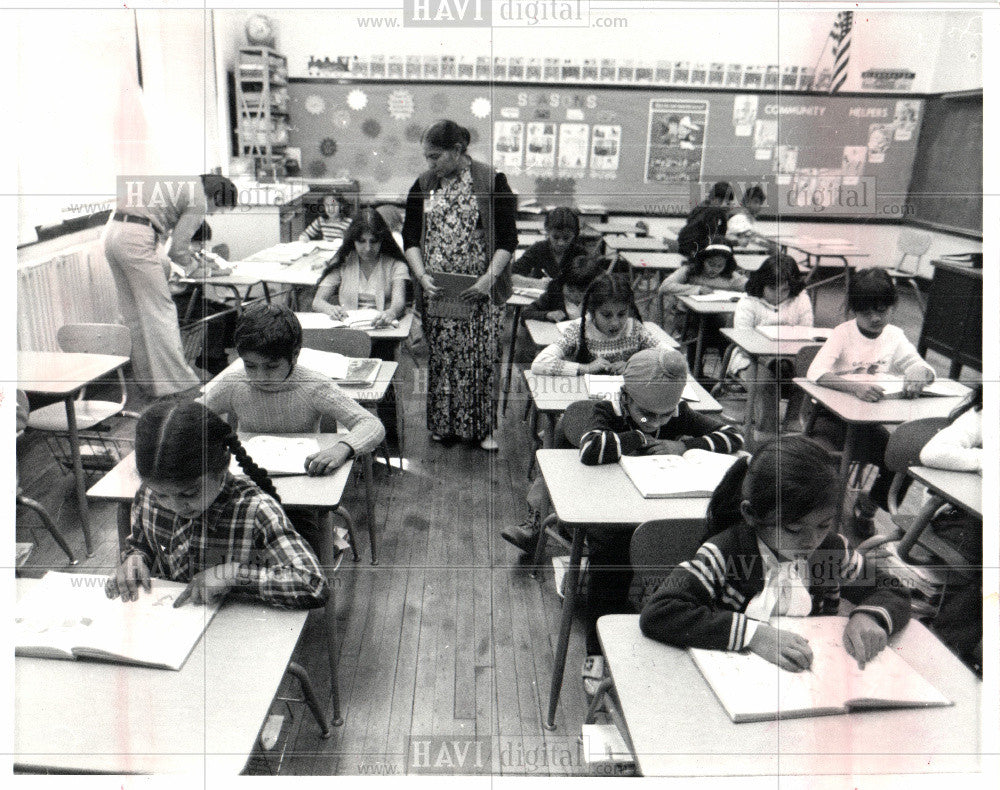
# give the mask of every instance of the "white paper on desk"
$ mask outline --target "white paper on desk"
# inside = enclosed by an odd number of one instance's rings
[[[50,571],[17,604],[14,621],[15,654],[37,657],[70,659],[80,657],[180,670],[221,603],[206,606],[188,603],[178,608],[172,606],[186,584],[159,579],[151,579],[151,592],[140,590],[137,602],[124,603],[119,599],[108,599],[105,593],[106,575],[70,574]]]
[[[904,390],[904,377],[892,374],[845,373],[840,376],[849,381],[866,382],[876,384],[881,387],[885,398],[901,397]],[[925,386],[921,392],[921,396],[938,397],[963,397],[969,393],[968,388],[958,382],[947,380],[937,380]]]
[[[698,449],[690,449],[681,456],[669,455],[622,456],[619,463],[643,498],[657,499],[702,496],[710,496],[721,481],[728,469],[736,460],[736,456],[721,454]]]
[[[335,319],[324,313],[309,312],[296,314],[303,329],[358,328],[371,327],[375,320],[382,314],[377,309],[371,308],[348,310],[345,319]]]
[[[372,385],[377,378],[381,365],[381,361],[373,358],[360,359],[347,357],[335,352],[327,352],[305,348],[300,351],[299,363],[303,366],[328,376],[338,384],[365,385]]]
[[[623,375],[593,374],[585,374],[584,378],[589,398],[609,400],[616,402],[620,399],[621,389],[624,383]],[[700,399],[690,379],[685,385],[681,398],[685,401],[696,402]]]
[[[269,475],[306,475],[305,459],[320,451],[318,439],[310,437],[287,437],[260,435],[246,439],[242,443],[248,454],[256,464],[266,469]],[[230,471],[235,474],[245,474],[234,456],[230,465]]]
[[[772,340],[779,341],[783,340],[790,341],[823,341],[830,337],[833,329],[827,328],[801,326],[795,325],[758,325],[756,328],[759,333]]]
[[[252,262],[263,262],[290,263],[316,250],[317,242],[309,242],[291,242],[280,244],[258,252],[244,260]]]
[[[688,296],[692,301],[701,302],[732,301],[737,301],[743,296],[743,292],[726,290],[716,290],[706,294],[696,294]]]

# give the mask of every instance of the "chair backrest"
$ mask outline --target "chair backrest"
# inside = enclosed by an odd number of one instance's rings
[[[371,351],[371,337],[362,331],[346,328],[336,329],[303,329],[303,347],[329,352],[335,352],[351,358],[369,358]]]
[[[678,564],[693,557],[701,543],[704,533],[704,520],[678,522],[670,520],[653,520],[641,524],[633,534],[630,545],[630,560],[638,587],[634,597],[640,609]]]
[[[799,349],[796,355],[794,363],[796,377],[805,377],[811,364],[820,350],[821,345],[808,345]]]
[[[898,426],[892,433],[886,446],[884,457],[884,463],[887,468],[895,472],[905,472],[909,466],[919,465],[920,452],[935,434],[949,424],[949,419],[945,417],[935,417],[909,421]]]
[[[62,351],[70,353],[99,353],[131,357],[131,336],[128,328],[124,325],[100,323],[82,323],[78,324],[65,324],[57,330],[57,342]]]

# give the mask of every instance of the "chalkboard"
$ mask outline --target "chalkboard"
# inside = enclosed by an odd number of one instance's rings
[[[983,101],[981,93],[956,96],[945,96],[929,100],[926,107],[916,162],[909,191],[908,206],[912,211],[912,218],[942,228],[982,234],[983,194]]]
[[[683,215],[703,197],[703,190],[715,180],[731,181],[739,193],[751,184],[762,183],[767,191],[766,215],[900,218],[912,172],[924,100],[895,97],[747,93],[588,86],[502,85],[463,83],[361,82],[300,78],[289,80],[290,144],[301,149],[303,177],[349,177],[359,179],[364,200],[393,199],[405,194],[424,167],[419,140],[423,130],[437,118],[450,118],[469,128],[474,140],[469,154],[504,171],[521,199],[536,197],[546,203],[602,204],[615,211],[657,215]]]

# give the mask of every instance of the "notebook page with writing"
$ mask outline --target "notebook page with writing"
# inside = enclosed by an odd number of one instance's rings
[[[15,613],[15,652],[20,655],[69,658],[82,657],[179,670],[219,607],[219,603],[208,606],[187,603],[176,609],[173,604],[186,584],[158,579],[151,580],[151,592],[140,590],[138,601],[125,603],[118,599],[108,599],[105,593],[106,575],[49,573],[18,603]],[[58,646],[64,654],[57,656],[48,650]]]
[[[246,439],[242,443],[247,452],[256,464],[264,468],[271,475],[306,475],[305,459],[320,451],[318,439],[310,437],[287,437],[259,435]],[[234,456],[230,465],[230,471],[235,474],[245,474]]]
[[[652,499],[703,496],[710,496],[735,460],[735,456],[693,449],[680,456],[672,455],[622,456],[619,463],[642,497]]]
[[[781,629],[798,633],[807,639],[813,652],[813,661],[810,670],[798,673],[785,671],[755,654],[691,649],[692,657],[734,723],[844,713],[856,708],[917,707],[946,706],[952,703],[890,648],[884,649],[861,670],[843,647],[843,633],[847,617],[809,617],[805,618],[777,618],[771,623]]]

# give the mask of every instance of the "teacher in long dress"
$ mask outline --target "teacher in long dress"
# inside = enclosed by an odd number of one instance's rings
[[[459,439],[476,442],[485,450],[496,450],[496,400],[501,347],[501,326],[505,303],[511,292],[510,263],[517,246],[516,201],[505,176],[486,164],[471,159],[466,152],[470,139],[468,130],[448,119],[435,122],[424,134],[421,147],[430,168],[417,178],[408,195],[403,232],[405,256],[424,294],[423,328],[430,349],[427,400],[427,424],[433,440],[450,442]],[[433,302],[440,291],[432,272],[472,275],[478,279],[461,294],[462,304],[452,311],[435,309]]]

